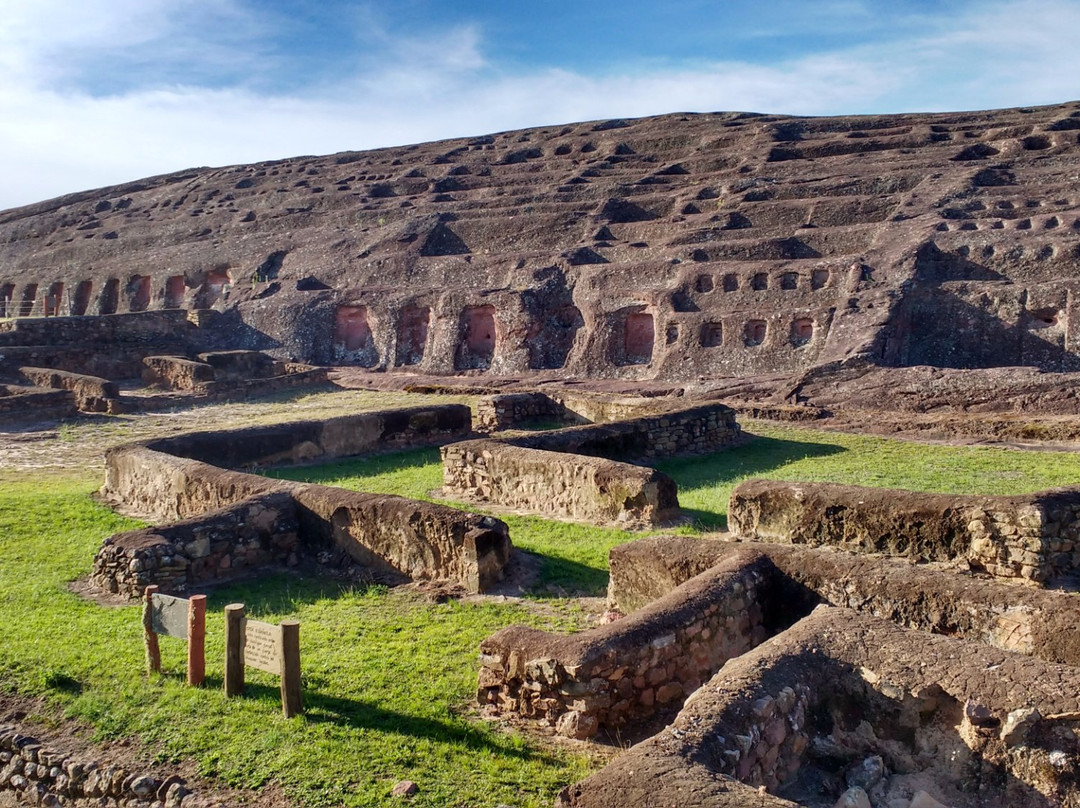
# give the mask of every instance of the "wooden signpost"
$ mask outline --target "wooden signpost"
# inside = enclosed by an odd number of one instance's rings
[[[205,678],[205,629],[206,595],[195,595],[186,599],[160,594],[156,585],[146,586],[144,597],[143,621],[147,667],[149,672],[161,672],[161,658],[157,635],[176,637],[188,642],[187,669],[187,685],[192,686],[201,686]]]
[[[280,676],[282,709],[286,719],[302,713],[300,676],[299,621],[285,621],[277,625],[246,619],[243,604],[232,604],[225,607],[226,627],[225,637],[226,643],[224,685],[226,696],[241,695],[244,689],[245,665]]]

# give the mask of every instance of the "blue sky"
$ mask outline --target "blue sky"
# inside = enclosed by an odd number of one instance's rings
[[[0,0],[0,208],[191,166],[228,164],[405,143],[572,121],[684,111],[741,110],[814,115],[985,108],[1062,102],[1080,98],[1080,0],[756,0],[697,0],[516,3],[474,0]]]

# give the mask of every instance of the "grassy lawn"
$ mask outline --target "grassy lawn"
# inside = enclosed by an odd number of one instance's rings
[[[609,549],[635,534],[522,516],[506,517],[516,546],[538,555],[541,576],[529,597],[543,604],[505,602],[429,603],[412,591],[359,588],[283,573],[218,589],[210,595],[208,626],[209,685],[199,691],[182,687],[183,647],[178,641],[162,640],[166,676],[144,677],[139,607],[105,608],[70,594],[67,583],[87,573],[97,546],[110,534],[136,525],[91,501],[98,477],[74,474],[5,479],[0,487],[0,618],[6,630],[0,650],[0,682],[5,690],[47,697],[71,716],[91,723],[102,738],[138,737],[163,760],[194,759],[204,774],[248,789],[275,780],[295,801],[311,807],[393,805],[388,791],[400,779],[414,779],[422,790],[410,803],[419,806],[549,806],[557,789],[588,774],[596,764],[587,752],[558,751],[470,717],[480,640],[498,628],[517,622],[569,631],[584,627],[584,615],[569,596],[603,594]],[[680,530],[692,532],[723,526],[730,489],[747,476],[829,481],[958,493],[1013,494],[1080,482],[1080,457],[1071,454],[937,446],[749,423],[759,440],[725,453],[661,465],[680,485],[680,499],[696,521]],[[223,606],[244,601],[251,616],[272,622],[291,617],[301,620],[306,715],[292,721],[281,719],[275,678],[251,671],[247,696],[227,701],[221,694]],[[442,484],[436,449],[288,470],[288,477],[424,499]]]
[[[721,529],[726,526],[727,503],[732,489],[743,480],[756,477],[792,481],[814,481],[952,494],[1015,495],[1080,484],[1080,454],[966,446],[953,446],[907,442],[893,439],[822,431],[747,421],[743,428],[758,438],[732,451],[702,457],[661,462],[658,467],[678,482],[680,503],[702,529]]]
[[[87,572],[96,547],[111,533],[136,526],[89,499],[96,480],[54,478],[49,482],[5,483],[0,490],[0,619],[6,626],[0,652],[0,680],[7,691],[48,696],[72,717],[90,722],[101,738],[140,737],[164,760],[196,759],[201,772],[235,786],[257,787],[273,778],[295,799],[310,806],[391,804],[390,789],[400,778],[416,780],[422,791],[410,803],[423,806],[549,806],[557,789],[587,775],[594,765],[590,754],[554,751],[470,717],[466,711],[475,689],[478,645],[485,636],[510,623],[542,624],[567,631],[582,628],[584,614],[570,603],[543,616],[511,603],[429,603],[410,592],[375,587],[360,589],[284,573],[215,590],[208,602],[208,684],[201,691],[183,687],[184,644],[162,639],[164,675],[148,680],[143,674],[140,607],[105,608],[68,592],[67,583]],[[221,693],[224,605],[244,601],[250,616],[273,622],[288,618],[300,619],[306,714],[289,722],[281,718],[276,678],[250,670],[245,698],[226,700]]]

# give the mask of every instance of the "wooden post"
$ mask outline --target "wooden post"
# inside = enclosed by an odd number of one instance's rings
[[[161,659],[158,639],[153,627],[153,610],[152,599],[159,587],[155,585],[150,585],[145,588],[144,594],[143,621],[146,657],[146,662],[148,673],[158,673],[161,669]]]
[[[226,696],[237,696],[243,694],[245,677],[243,653],[244,635],[244,622],[245,608],[244,604],[230,604],[225,607],[225,647],[224,688]]]
[[[188,641],[187,682],[188,686],[201,686],[205,678],[205,639],[206,595],[193,595],[189,598],[188,623]]]
[[[281,695],[283,714],[287,719],[302,713],[300,652],[299,637],[300,622],[296,621],[284,621],[280,624],[281,636],[280,652],[281,656]]]

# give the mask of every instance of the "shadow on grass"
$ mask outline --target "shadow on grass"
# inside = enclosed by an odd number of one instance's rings
[[[394,451],[383,454],[365,455],[328,462],[316,460],[313,465],[305,465],[259,469],[260,474],[268,477],[320,484],[329,484],[345,478],[361,478],[414,469],[441,463],[438,447],[425,447],[402,451]]]
[[[518,550],[518,552],[528,552],[538,559],[538,574],[536,579],[526,590],[527,594],[536,597],[555,597],[565,598],[588,597],[601,597],[606,595],[609,577],[607,569],[594,567],[568,558],[531,551]]]
[[[335,599],[347,592],[361,591],[375,584],[353,583],[293,572],[262,570],[258,577],[226,582],[200,590],[208,595],[208,610],[221,611],[227,604],[244,603],[247,615],[254,616],[265,614],[294,614],[300,606],[326,599]]]
[[[513,743],[504,742],[479,728],[471,726],[463,721],[446,721],[389,710],[369,701],[354,700],[331,696],[305,689],[303,699],[305,721],[315,724],[329,723],[348,728],[409,736],[525,760],[537,760],[549,765],[559,765],[559,760],[534,749],[520,748]],[[248,683],[241,698],[250,699],[272,704],[280,704],[280,690],[272,686]]]
[[[727,514],[696,508],[681,507],[681,512],[695,531],[727,531]]]
[[[733,487],[745,479],[768,474],[792,463],[807,459],[832,456],[848,450],[835,445],[750,435],[753,439],[742,445],[701,457],[671,459],[656,464],[657,468],[674,479],[681,493],[704,489],[724,490]],[[684,513],[698,525],[710,529],[726,529],[726,514],[700,509],[684,508]]]

